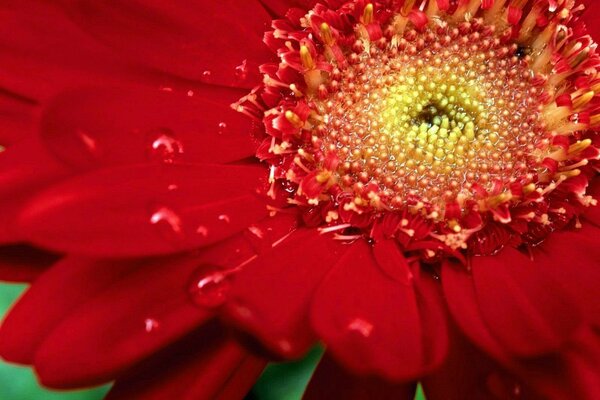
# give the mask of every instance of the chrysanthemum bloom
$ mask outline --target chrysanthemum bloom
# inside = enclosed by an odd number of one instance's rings
[[[600,58],[584,23],[584,4],[570,0],[378,0],[257,0],[112,2],[83,0],[56,2],[17,1],[2,7],[0,77],[2,109],[0,165],[2,274],[5,279],[35,281],[5,320],[0,333],[0,352],[6,360],[34,365],[43,385],[69,389],[116,380],[109,399],[238,399],[244,396],[269,360],[295,359],[320,341],[327,349],[305,395],[310,399],[410,399],[419,380],[429,399],[600,399],[600,212],[597,207],[600,110]],[[587,12],[588,27],[595,28],[593,14]]]

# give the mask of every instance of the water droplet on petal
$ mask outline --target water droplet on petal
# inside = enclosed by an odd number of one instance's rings
[[[204,72],[203,70],[202,77],[204,82],[210,82],[212,79],[212,72],[209,70],[205,70]]]
[[[246,58],[242,63],[235,68],[235,75],[237,80],[240,81],[245,81],[248,77],[248,62]]]
[[[230,288],[230,283],[227,276],[227,272],[215,266],[205,265],[200,268],[194,276],[191,282],[189,290],[195,304],[200,306],[212,308],[220,306],[226,301]]]
[[[347,329],[350,331],[356,332],[360,334],[365,337],[369,337],[371,334],[374,328],[373,324],[361,318],[355,318],[347,325]]]
[[[227,124],[224,122],[220,122],[218,125],[218,132],[219,134],[223,134],[226,133],[227,129]]]
[[[202,225],[200,225],[196,230],[197,233],[201,236],[205,238],[208,236],[208,230],[206,226]]]
[[[250,233],[251,233],[255,236],[260,239],[264,239],[265,235],[265,233],[261,228],[257,226],[251,225],[248,229]]]
[[[277,345],[281,352],[285,354],[286,353],[290,353],[292,349],[292,345],[289,340],[282,339],[277,342]]]
[[[178,159],[183,153],[183,144],[178,140],[170,129],[162,128],[152,131],[149,137],[149,146],[148,155],[151,160],[166,163],[172,163]]]
[[[169,208],[164,206],[160,206],[155,208],[150,217],[150,223],[158,228],[162,236],[167,240],[179,242],[184,239],[184,234],[182,220],[176,212]]]
[[[188,90],[187,92],[187,96],[189,97],[193,97],[194,95],[194,91],[192,90]]]
[[[96,158],[101,155],[101,149],[96,139],[93,138],[90,134],[86,132],[81,130],[77,130],[76,133],[79,138],[87,151]]]
[[[218,216],[218,220],[223,222],[226,223],[230,223],[230,218],[227,214],[223,214]]]
[[[169,186],[168,184],[168,188],[167,186],[168,191],[174,191],[179,189],[178,185],[174,184],[170,184]]]
[[[148,333],[152,332],[159,328],[159,324],[157,320],[151,318],[147,318],[146,320],[145,318],[144,325],[145,331]]]

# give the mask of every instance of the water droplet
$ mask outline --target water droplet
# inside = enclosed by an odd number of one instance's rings
[[[204,82],[210,82],[212,79],[212,72],[209,70],[205,70],[204,72],[203,70],[202,77]]]
[[[218,132],[219,134],[223,134],[226,133],[227,129],[227,124],[224,122],[220,122],[218,125]]]
[[[209,265],[205,265],[200,268],[193,278],[189,290],[193,300],[197,305],[211,308],[220,306],[226,301],[230,288],[230,283],[227,277],[227,273],[218,267]]]
[[[206,226],[202,225],[200,225],[196,230],[197,233],[201,236],[205,238],[208,236],[208,230]]]
[[[373,324],[361,318],[355,318],[348,324],[347,329],[351,331],[356,332],[360,334],[365,337],[369,337],[371,334],[374,327]]]
[[[292,345],[290,341],[283,339],[282,339],[277,342],[277,345],[282,353],[290,353],[292,349]]]
[[[160,230],[162,236],[171,241],[180,241],[184,239],[184,234],[182,220],[176,212],[169,208],[164,206],[159,206],[153,211],[150,218],[150,223],[155,226]]]
[[[194,91],[192,90],[188,90],[187,92],[187,96],[189,97],[193,97],[194,95]]]
[[[235,75],[237,80],[241,81],[245,81],[248,77],[248,62],[246,58],[242,63],[235,68]]]
[[[167,188],[168,190],[169,191],[175,191],[179,189],[178,185],[174,184],[170,184],[170,186],[169,184]]]
[[[250,233],[251,233],[255,236],[260,239],[264,239],[265,235],[265,233],[261,228],[257,226],[251,225],[248,229]]]
[[[100,156],[100,148],[97,140],[93,138],[90,134],[82,130],[76,130],[76,134],[79,138],[87,151],[92,155],[96,157]]]
[[[178,159],[183,153],[183,144],[178,140],[170,129],[162,128],[154,131],[149,135],[150,142],[148,154],[150,159],[166,163],[172,163]]]
[[[226,223],[230,223],[230,218],[227,214],[223,214],[218,216],[218,220],[223,222]]]
[[[144,322],[145,331],[148,333],[152,332],[159,328],[160,325],[159,324],[157,320],[151,318],[147,318]]]

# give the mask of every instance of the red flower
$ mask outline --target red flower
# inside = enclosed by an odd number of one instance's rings
[[[25,0],[2,6],[0,82],[2,89],[0,187],[4,194],[0,211],[0,270],[4,279],[35,282],[4,321],[0,334],[0,353],[6,360],[33,365],[45,386],[75,388],[117,380],[109,399],[152,398],[231,399],[244,397],[268,360],[298,358],[320,340],[328,349],[309,386],[306,398],[413,398],[416,381],[421,381],[429,399],[498,398],[600,399],[600,246],[598,158],[600,114],[598,54],[585,26],[597,31],[593,13],[570,0],[494,1],[295,0],[156,2],[61,1],[55,4]]]

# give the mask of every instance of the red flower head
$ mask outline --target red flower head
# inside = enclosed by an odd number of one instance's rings
[[[416,382],[421,381],[429,399],[600,399],[600,212],[598,208],[600,159],[600,57],[588,29],[598,29],[592,13],[576,0],[261,0],[108,2],[108,1],[17,2],[2,6],[0,82],[2,89],[0,180],[4,195],[0,209],[1,271],[5,279],[35,281],[5,320],[0,331],[0,353],[6,360],[33,365],[45,385],[64,389],[116,381],[108,399],[241,399],[269,360],[295,359],[321,341],[327,350],[305,394],[308,399],[412,398]]]

